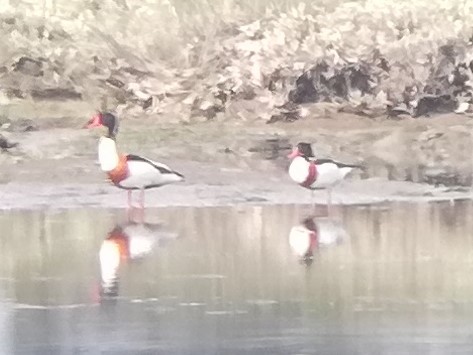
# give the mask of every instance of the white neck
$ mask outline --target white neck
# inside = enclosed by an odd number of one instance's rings
[[[110,138],[102,136],[100,139],[98,149],[98,155],[100,164],[103,171],[107,172],[112,170],[118,165],[119,161],[118,152],[117,154],[116,144],[114,140]]]

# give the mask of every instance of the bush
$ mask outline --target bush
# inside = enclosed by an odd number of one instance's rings
[[[334,102],[342,107],[351,106],[358,113],[376,115],[400,105],[415,116],[418,104],[427,96],[439,97],[454,109],[459,102],[471,102],[473,69],[472,31],[473,3],[460,0],[379,1],[371,0],[352,2],[306,2],[268,0],[264,2],[228,0],[217,1],[145,0],[138,2],[123,0],[75,0],[60,3],[54,0],[40,2],[19,0],[16,6],[4,5],[0,15],[0,30],[3,36],[1,73],[3,90],[10,95],[57,96],[63,93],[67,99],[81,97],[92,102],[105,102],[111,108],[117,106],[131,114],[146,111],[184,117],[201,116],[205,119],[232,116],[240,103],[253,103],[252,118],[300,117],[300,106],[322,101]]]

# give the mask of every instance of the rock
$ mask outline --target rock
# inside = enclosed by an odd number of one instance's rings
[[[15,147],[18,146],[18,143],[14,142],[12,142],[8,140],[2,135],[0,135],[0,149],[2,149],[2,151],[7,151],[7,150]]]
[[[370,72],[370,65],[361,61],[357,63],[347,63],[333,64],[328,61],[323,60],[297,78],[294,89],[289,92],[288,98],[290,102],[299,103],[304,103],[324,101],[329,101],[335,97],[346,99],[348,98],[350,91],[357,90],[364,94],[370,92],[370,81],[374,81]]]
[[[417,139],[418,141],[423,142],[427,142],[433,139],[435,139],[443,136],[444,134],[444,132],[437,132],[433,130],[428,130],[421,133],[420,134]]]
[[[43,89],[32,89],[31,94],[32,98],[38,100],[81,100],[83,95],[70,88],[45,88]]]
[[[459,104],[457,108],[454,112],[458,114],[462,114],[467,112],[469,110],[470,104],[467,102],[463,102]]]
[[[107,79],[106,78],[106,83],[114,87],[119,88],[123,88],[125,85],[126,84],[122,81],[118,79],[111,77]]]
[[[429,95],[423,97],[418,101],[417,105],[414,110],[413,117],[427,116],[432,113],[444,113],[453,112],[457,106],[457,101],[453,96],[449,95]]]
[[[273,114],[270,118],[266,123],[270,124],[273,123],[280,121],[291,122],[295,121],[301,118],[300,111],[300,109],[298,105],[292,102],[288,102],[282,106],[276,107],[277,113]]]
[[[423,181],[427,183],[435,185],[454,186],[454,185],[459,186],[464,185],[469,183],[464,181],[465,178],[454,172],[445,167],[440,167],[436,168],[429,168],[424,170],[423,175]]]
[[[263,157],[263,159],[269,160],[273,160],[278,158],[281,156],[281,152],[288,152],[293,147],[290,143],[288,138],[272,137],[266,139],[262,141],[256,146],[248,148],[248,151],[252,153],[257,153]]]
[[[28,57],[21,57],[12,65],[13,71],[19,72],[26,75],[37,77],[43,76],[44,72],[43,71],[43,61],[39,60]]]
[[[313,103],[318,101],[319,97],[314,85],[313,80],[309,72],[305,72],[296,80],[296,85],[295,89],[291,90],[288,97],[289,101],[293,102],[297,104],[308,103]]]
[[[3,126],[4,126],[6,131],[13,132],[28,132],[40,130],[38,126],[33,120],[29,119],[16,119],[12,120],[8,119],[8,123],[7,121]]]
[[[387,117],[390,118],[398,118],[398,117],[403,115],[412,116],[412,110],[411,110],[404,104],[400,104],[399,106],[387,105],[386,112],[387,110]]]

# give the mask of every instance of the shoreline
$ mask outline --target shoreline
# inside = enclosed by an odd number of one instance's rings
[[[157,118],[123,119],[118,143],[120,152],[137,154],[166,164],[186,176],[186,182],[148,191],[146,195],[146,207],[176,206],[211,206],[245,204],[308,204],[312,202],[310,191],[293,184],[287,173],[288,161],[286,156],[292,146],[301,141],[311,142],[317,156],[365,166],[365,171],[354,172],[333,191],[333,204],[375,203],[393,201],[435,201],[457,199],[472,199],[473,163],[471,152],[473,148],[473,119],[455,115],[399,121],[385,120],[371,121],[352,115],[342,115],[329,119],[309,119],[291,123],[269,125],[246,122],[211,122],[187,125],[161,123]],[[23,121],[13,122],[8,132],[2,131],[9,140],[20,143],[18,147],[0,155],[2,170],[0,174],[0,210],[49,208],[116,207],[123,208],[126,204],[126,193],[109,184],[97,163],[97,142],[101,130],[83,131],[84,116],[71,119],[49,118],[45,116],[34,120],[38,130],[22,131],[15,128]],[[314,203],[325,204],[326,191],[315,191]]]
[[[265,184],[252,182],[228,183],[219,184],[202,182],[168,186],[146,192],[146,208],[181,207],[205,207],[267,205],[308,204],[326,205],[327,193],[323,190],[314,191],[313,200],[310,191],[283,181],[272,181]],[[0,185],[1,211],[34,210],[53,210],[87,208],[107,208],[126,209],[126,191],[104,183],[90,184],[80,183],[76,184],[67,183],[57,184],[9,183]],[[333,190],[333,205],[366,205],[401,202],[410,203],[422,203],[473,199],[473,191],[469,188],[447,188],[409,182],[389,181],[382,179],[367,179],[365,180],[347,180]]]

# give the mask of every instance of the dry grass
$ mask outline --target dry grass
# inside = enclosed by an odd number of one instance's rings
[[[131,114],[141,114],[145,105],[147,111],[185,120],[195,117],[214,118],[269,119],[286,102],[297,78],[324,63],[327,67],[321,74],[330,81],[349,76],[354,67],[368,77],[366,91],[343,78],[346,92],[340,96],[333,87],[310,76],[320,96],[315,101],[345,102],[362,109],[384,110],[387,104],[399,104],[410,92],[413,100],[426,93],[443,93],[452,87],[450,78],[460,63],[468,64],[473,60],[472,39],[473,2],[466,0],[428,0],[410,1],[368,0],[353,2],[278,0],[257,1],[239,0],[145,0],[138,2],[127,0],[56,0],[32,1],[18,0],[15,5],[3,4],[0,15],[2,40],[0,46],[0,62],[4,92],[9,96],[18,88],[17,96],[53,87],[78,92],[88,101],[97,103],[108,97],[107,108],[119,107]],[[468,89],[473,74],[470,69],[456,101],[471,101]],[[21,57],[37,61],[18,66]]]

